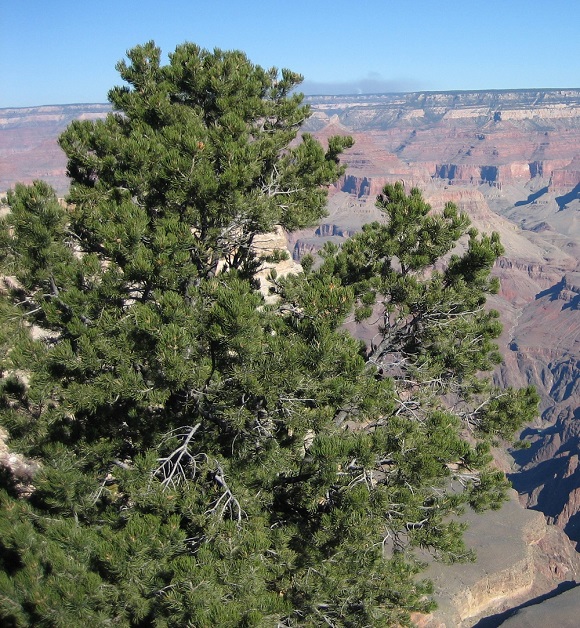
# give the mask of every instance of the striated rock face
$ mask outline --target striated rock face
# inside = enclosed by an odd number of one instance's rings
[[[580,578],[580,557],[561,531],[546,524],[541,514],[521,509],[514,492],[511,500],[498,511],[486,513],[482,516],[466,515],[469,526],[465,536],[467,545],[477,552],[477,562],[451,566],[432,563],[425,574],[433,580],[438,608],[431,616],[415,615],[413,619],[417,627],[444,627],[451,628],[476,626],[481,618],[504,614],[524,604],[539,600],[562,587],[571,586]]]
[[[374,177],[370,178],[366,177],[358,177],[354,175],[345,175],[337,185],[338,189],[348,194],[350,194],[358,198],[372,196],[376,197],[380,193],[383,188],[389,181],[389,179],[384,177]]]
[[[570,163],[563,167],[553,169],[551,175],[549,186],[549,191],[554,192],[565,192],[580,185],[580,156],[576,155],[574,159]]]
[[[312,98],[316,111],[313,128],[320,128],[330,120],[352,133],[370,135],[391,159],[396,158],[403,167],[399,172],[408,172],[411,164],[414,176],[421,167],[432,177],[440,178],[450,183],[477,185],[486,183],[498,186],[527,181],[538,176],[550,178],[554,172],[554,186],[564,185],[573,187],[578,184],[576,160],[579,156],[580,118],[580,90],[521,90],[516,92],[419,93],[390,95]]]
[[[30,183],[35,179],[42,179],[54,187],[59,195],[64,195],[68,188],[68,181],[66,177],[66,158],[56,141],[58,137],[74,119],[103,119],[110,110],[110,105],[94,104],[51,106],[27,108],[0,109],[0,192],[4,192],[13,187],[17,182]]]

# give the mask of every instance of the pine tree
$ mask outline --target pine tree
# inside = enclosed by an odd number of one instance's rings
[[[469,559],[456,516],[465,508],[499,507],[508,484],[490,464],[489,441],[509,436],[536,408],[534,391],[496,390],[482,374],[497,363],[498,314],[484,309],[486,295],[497,287],[489,272],[501,248],[496,236],[479,236],[452,204],[435,216],[417,191],[387,185],[377,204],[389,216],[385,224],[371,224],[340,248],[328,246],[319,265],[307,259],[301,274],[281,279],[270,275],[276,298],[266,305],[255,274],[262,263],[251,243],[278,223],[289,230],[313,224],[324,215],[325,188],[344,172],[338,156],[353,140],[332,137],[325,148],[299,129],[310,112],[294,89],[302,78],[290,71],[262,70],[239,52],[205,51],[190,43],[179,47],[162,66],[158,49],[151,43],[133,49],[117,67],[127,86],[110,90],[114,112],[101,122],[74,122],[59,140],[68,157],[71,190],[66,207],[44,183],[16,187],[7,197],[11,209],[2,226],[3,273],[13,277],[1,308],[4,323],[0,418],[11,437],[10,446],[42,465],[23,494],[9,473],[3,475],[0,499],[0,616],[6,625],[210,626],[384,626],[409,623],[409,611],[431,609],[430,584],[417,577],[421,567],[412,550],[421,547],[448,561]],[[362,320],[378,313],[382,322],[370,348],[342,328],[348,316]],[[466,233],[464,253],[452,253]]]

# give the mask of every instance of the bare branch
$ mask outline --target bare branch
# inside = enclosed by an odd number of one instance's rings
[[[165,440],[176,437],[182,440],[181,445],[172,451],[168,456],[158,459],[159,465],[153,472],[152,475],[161,479],[161,483],[164,489],[169,487],[176,488],[182,481],[195,478],[197,474],[197,467],[200,457],[192,455],[189,450],[189,445],[191,440],[202,424],[199,423],[192,427],[186,426],[174,429],[166,435]],[[200,455],[205,459],[205,454]]]
[[[214,473],[213,477],[216,482],[225,492],[214,502],[212,506],[205,514],[217,514],[219,518],[223,518],[228,513],[239,522],[240,522],[244,513],[239,502],[230,489],[225,479],[225,475],[220,464],[216,462],[217,469]]]

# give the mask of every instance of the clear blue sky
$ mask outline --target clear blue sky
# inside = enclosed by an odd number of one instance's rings
[[[245,0],[99,0],[91,3],[80,0],[0,0],[0,107],[10,107],[107,101],[107,90],[121,82],[113,66],[129,48],[152,39],[167,53],[186,40],[206,48],[243,49],[252,61],[266,67],[287,67],[305,75],[303,90],[307,93],[340,93],[394,91],[496,89],[547,87],[580,87],[580,3],[576,0],[355,0]]]

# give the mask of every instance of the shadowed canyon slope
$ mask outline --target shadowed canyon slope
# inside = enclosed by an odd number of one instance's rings
[[[499,232],[506,251],[495,271],[501,279],[501,293],[492,299],[492,307],[500,310],[505,329],[500,343],[506,361],[496,377],[505,384],[535,384],[542,396],[541,417],[522,434],[531,444],[530,449],[514,453],[502,463],[525,505],[542,512],[575,542],[580,542],[580,467],[578,463],[580,427],[580,90],[523,90],[511,92],[430,93],[312,97],[308,99],[314,111],[306,129],[323,140],[332,134],[353,134],[357,143],[344,157],[349,169],[330,193],[329,217],[316,229],[293,234],[288,242],[296,260],[329,239],[339,243],[369,221],[383,219],[373,203],[385,183],[401,180],[421,188],[436,211],[451,200],[468,213],[479,230]],[[499,575],[491,586],[493,566],[481,578],[474,570],[458,574],[454,600],[442,600],[442,609],[448,607],[447,619],[431,618],[429,625],[461,625],[473,625],[472,617],[502,612],[557,587],[558,582],[578,580],[576,558],[565,559],[571,565],[567,573],[550,573],[538,584],[536,574],[553,568],[556,545],[568,553],[565,535],[553,532],[529,533],[530,519],[516,514],[513,503],[503,514],[524,541],[521,551],[505,569],[506,581]],[[45,180],[63,194],[67,191],[66,161],[55,140],[73,118],[104,118],[108,105],[74,105],[0,110],[0,192],[20,181]],[[541,547],[543,537],[552,539],[544,552],[535,552],[535,580],[528,574],[532,560],[523,546]],[[454,579],[447,574],[442,576],[447,584]]]

